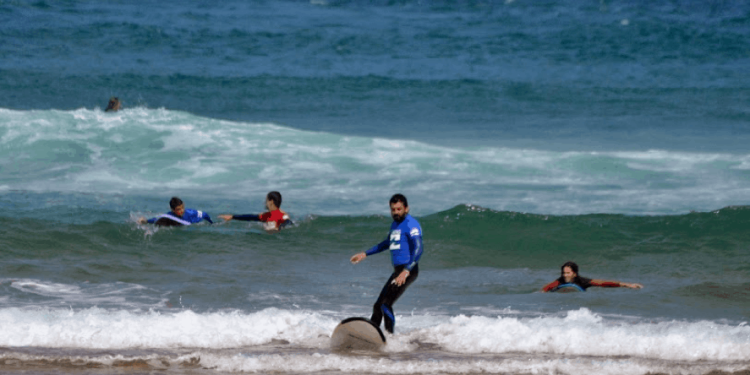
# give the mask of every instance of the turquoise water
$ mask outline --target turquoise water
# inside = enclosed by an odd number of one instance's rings
[[[750,6],[725,2],[600,2],[578,5],[543,2],[374,2],[317,0],[309,2],[44,2],[9,1],[0,3],[0,266],[0,372],[109,374],[154,371],[177,374],[260,373],[500,373],[699,374],[750,369],[750,279],[748,269],[749,122]],[[348,316],[367,316],[391,268],[386,254],[352,266],[348,257],[384,239],[389,223],[387,199],[396,192],[404,193],[425,232],[419,279],[396,304],[397,328],[384,353],[339,354],[328,350],[328,338],[338,321]],[[137,219],[166,212],[172,195],[211,215],[262,212],[266,192],[278,189],[295,226],[270,236],[259,225],[237,222],[166,229],[137,225]],[[561,263],[574,259],[586,277],[642,283],[643,290],[594,288],[578,294],[541,294],[540,288],[557,277]],[[111,95],[125,103],[121,112],[102,112]]]

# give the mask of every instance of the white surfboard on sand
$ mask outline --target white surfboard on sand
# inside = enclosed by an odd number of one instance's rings
[[[369,319],[358,317],[352,317],[343,320],[335,329],[331,337],[331,348],[335,350],[380,350],[386,345],[386,339],[380,328],[374,325]]]

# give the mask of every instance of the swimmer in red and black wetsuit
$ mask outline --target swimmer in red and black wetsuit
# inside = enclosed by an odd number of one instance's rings
[[[266,201],[266,206],[269,211],[258,215],[253,214],[239,215],[233,215],[229,214],[223,215],[219,215],[219,217],[227,221],[234,219],[234,220],[247,221],[259,221],[265,223],[264,228],[265,230],[270,232],[277,231],[286,226],[292,224],[292,222],[287,214],[279,209],[282,201],[282,197],[280,193],[276,191],[272,191],[267,194]]]
[[[576,263],[572,262],[566,262],[561,268],[561,277],[543,287],[541,291],[544,292],[554,291],[563,286],[571,286],[576,287],[583,291],[592,286],[605,287],[625,287],[633,289],[639,289],[643,288],[643,284],[633,283],[625,283],[617,281],[609,281],[585,278],[578,275],[578,267]]]

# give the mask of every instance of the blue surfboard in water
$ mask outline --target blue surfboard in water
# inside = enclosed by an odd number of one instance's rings
[[[565,293],[574,292],[585,292],[585,289],[578,285],[573,283],[568,283],[564,284],[561,284],[551,291],[554,292]]]

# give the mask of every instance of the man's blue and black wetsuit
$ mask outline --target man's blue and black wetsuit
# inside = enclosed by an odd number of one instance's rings
[[[213,224],[213,222],[208,213],[192,209],[186,209],[182,217],[178,217],[175,213],[171,211],[148,220],[148,223],[164,226],[175,226],[190,225],[205,220]]]
[[[379,244],[373,247],[365,253],[369,256],[390,249],[394,271],[383,288],[377,301],[374,306],[371,321],[378,326],[385,317],[385,327],[388,332],[394,333],[395,317],[392,306],[410,284],[416,280],[419,272],[418,262],[423,252],[422,231],[420,224],[411,215],[407,214],[402,222],[392,222],[388,238]],[[409,275],[401,286],[397,286],[391,282],[405,269],[409,271]]]

